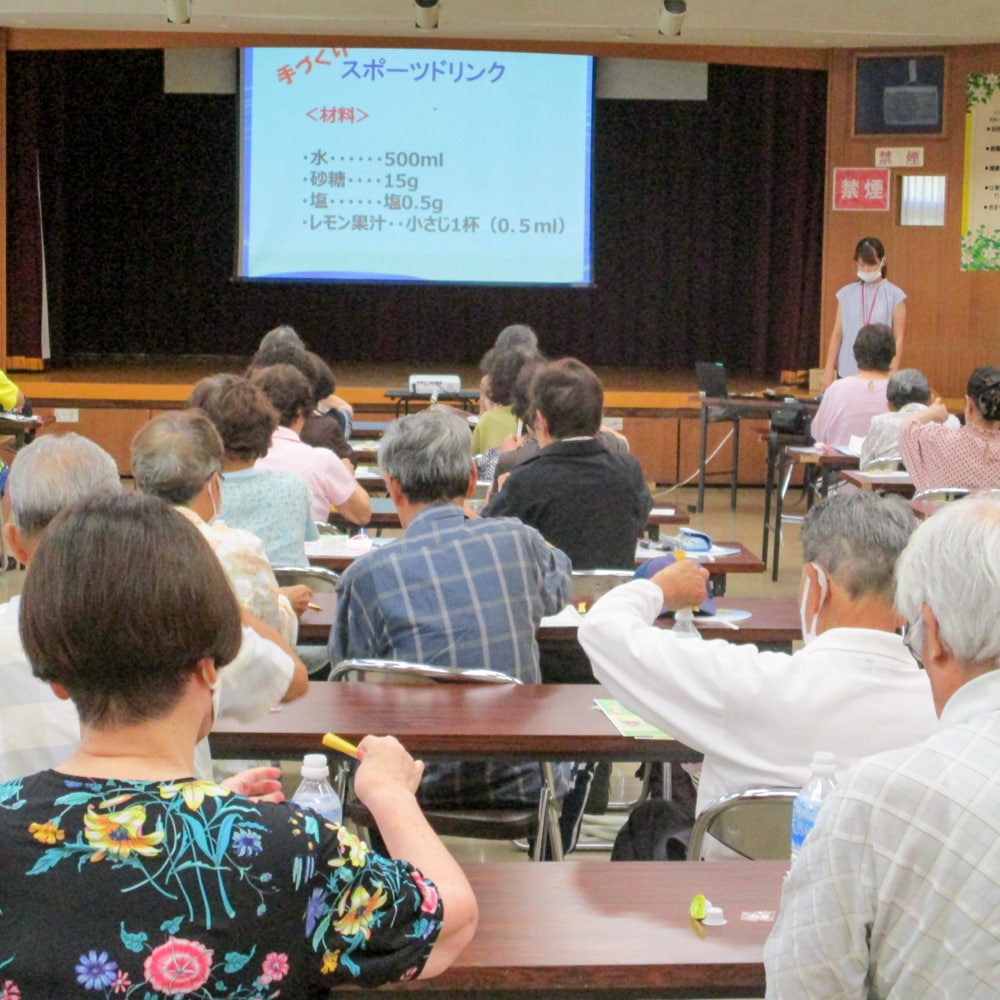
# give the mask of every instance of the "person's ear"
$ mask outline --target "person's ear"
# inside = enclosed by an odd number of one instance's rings
[[[11,522],[9,522],[3,525],[3,534],[7,549],[16,558],[18,562],[26,565],[28,563],[30,554],[29,549],[25,546],[23,537],[18,527]]]
[[[829,597],[828,575],[823,567],[813,561],[803,565],[802,571],[804,587],[807,580],[809,584],[803,613],[806,621],[813,622],[819,614]]]
[[[55,682],[49,682],[49,686],[57,698],[61,700],[70,700],[70,696],[64,686]]]
[[[466,500],[472,498],[475,494],[478,484],[478,470],[474,461],[470,461],[470,469],[469,480],[465,495]]]

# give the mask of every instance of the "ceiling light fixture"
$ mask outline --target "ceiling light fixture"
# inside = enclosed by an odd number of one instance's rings
[[[682,25],[687,13],[687,5],[686,0],[663,0],[662,10],[659,15],[658,26],[659,34],[670,36],[680,36]]]
[[[419,29],[436,29],[438,26],[439,14],[439,0],[414,0],[415,6],[415,26]]]
[[[166,18],[169,24],[186,24],[190,22],[191,18],[191,0],[166,0]]]

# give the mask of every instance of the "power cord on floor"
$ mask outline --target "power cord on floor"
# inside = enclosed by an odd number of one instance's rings
[[[673,492],[683,486],[686,486],[698,477],[701,468],[697,469],[689,476],[666,489],[653,494],[654,500],[658,500],[668,496]],[[706,470],[709,463],[714,458],[733,435],[733,431],[731,428],[712,452],[705,459],[705,463]]]

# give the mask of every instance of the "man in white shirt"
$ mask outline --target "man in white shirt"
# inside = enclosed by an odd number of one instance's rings
[[[674,609],[700,603],[705,597],[705,570],[690,560],[676,563],[647,580],[635,580],[604,595],[588,613],[578,633],[599,681],[630,709],[705,755],[697,797],[697,812],[722,795],[754,785],[801,786],[809,780],[811,755],[818,749],[836,754],[838,776],[858,758],[886,749],[910,745],[925,737],[935,726],[928,683],[895,631],[898,621],[892,603],[893,568],[915,524],[912,514],[902,501],[860,492],[831,498],[811,510],[802,527],[803,566],[800,599],[805,647],[792,654],[759,651],[754,645],[680,638],[651,624],[664,606]],[[706,853],[711,859],[726,856],[718,843],[709,843]]]
[[[111,456],[89,439],[73,434],[44,435],[19,452],[8,481],[12,518],[4,527],[4,536],[11,553],[28,565],[44,531],[59,512],[85,496],[121,491],[117,468]],[[4,694],[0,714],[0,782],[42,770],[64,761],[79,742],[79,727],[73,702],[57,699],[48,685],[34,678],[18,633],[19,596],[0,606],[0,683]],[[304,667],[277,632],[245,612],[242,644],[235,660],[220,673],[218,716],[246,721],[258,718],[277,702],[299,696],[306,687]],[[211,761],[206,740],[197,747],[196,762],[200,777],[211,778]]]
[[[847,775],[823,807],[784,888],[779,917],[765,950],[768,998],[996,997],[1000,964],[1000,924],[998,920],[1000,780],[1000,597],[995,574],[1000,561],[1000,501],[983,496],[951,504],[920,526],[899,561],[895,605],[906,621],[906,641],[926,669],[941,727],[917,746],[882,754],[862,762]]]

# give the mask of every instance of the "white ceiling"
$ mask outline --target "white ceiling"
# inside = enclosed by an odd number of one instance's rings
[[[660,0],[440,0],[438,29],[422,32],[414,27],[413,0],[192,0],[193,16],[189,26],[168,26],[165,17],[165,0],[0,0],[0,27],[115,31],[322,35],[334,43],[339,36],[415,37],[428,45],[446,45],[450,38],[539,42],[655,44],[666,46],[726,46],[834,48],[937,46],[1000,42],[1000,0],[688,0],[688,10],[680,38],[657,35]]]

